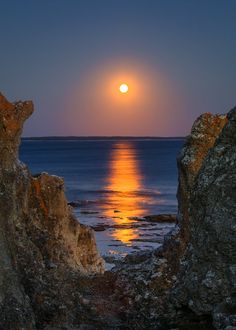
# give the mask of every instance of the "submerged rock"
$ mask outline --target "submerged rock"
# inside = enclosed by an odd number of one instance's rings
[[[152,215],[144,216],[144,218],[146,221],[155,222],[168,222],[173,223],[171,222],[176,222],[176,215],[174,214],[160,214],[156,215]]]
[[[81,210],[80,213],[83,214],[89,214],[87,215],[92,214],[98,214],[99,212],[98,211],[88,210]]]
[[[72,202],[68,202],[68,205],[72,207],[72,208],[76,208],[80,206],[81,204],[79,202],[75,202],[71,201]]]
[[[91,228],[96,232],[104,231],[109,228],[110,228],[110,226],[106,224],[102,224],[104,223],[100,224],[99,223],[96,225],[91,226]]]

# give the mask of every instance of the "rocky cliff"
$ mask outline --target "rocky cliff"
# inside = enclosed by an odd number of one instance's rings
[[[184,146],[180,152],[177,158],[178,171],[179,175],[178,178],[179,182],[177,195],[178,199],[178,220],[181,231],[181,238],[182,242],[189,242],[189,200],[192,193],[192,189],[196,178],[204,160],[210,148],[214,146],[216,138],[218,137],[227,121],[226,115],[213,115],[209,113],[204,113],[194,123],[190,134],[187,138]]]
[[[128,303],[129,307],[125,311],[127,322],[131,328],[146,329],[150,328],[155,329],[224,329],[231,330],[236,329],[236,297],[235,293],[236,283],[235,269],[236,255],[236,238],[235,234],[236,218],[236,131],[236,108],[226,115],[214,115],[207,113],[200,116],[193,125],[191,133],[188,137],[177,159],[179,175],[178,200],[179,204],[178,215],[178,224],[171,234],[167,237],[163,246],[152,253],[128,257],[125,264],[118,269],[117,285]]]
[[[218,117],[216,125],[211,124],[205,135],[206,142],[214,127],[217,134],[213,138],[202,159],[202,163],[196,177],[190,185],[190,193],[188,197],[188,204],[187,217],[189,229],[189,240],[186,252],[183,259],[178,281],[173,291],[174,300],[177,306],[186,306],[197,315],[210,315],[214,327],[218,329],[234,329],[236,325],[236,239],[235,231],[236,225],[236,108],[229,112],[226,118],[222,116]],[[211,121],[216,119],[212,116]]]
[[[85,274],[102,273],[104,269],[104,264],[97,250],[93,233],[91,229],[78,223],[67,203],[64,192],[64,184],[61,178],[43,173],[36,177],[32,177],[27,167],[18,161],[18,151],[22,129],[24,122],[33,112],[33,102],[22,102],[10,103],[0,93],[0,150],[1,154],[0,163],[0,245],[1,249],[0,256],[0,329],[34,329],[49,323],[56,318],[60,319],[68,314],[73,304],[73,295],[77,295],[72,290],[73,274]],[[67,293],[63,292],[67,285]]]

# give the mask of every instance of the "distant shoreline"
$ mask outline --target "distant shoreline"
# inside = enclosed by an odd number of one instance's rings
[[[183,136],[169,137],[163,137],[143,136],[44,136],[40,137],[22,137],[22,140],[183,140],[187,138]]]

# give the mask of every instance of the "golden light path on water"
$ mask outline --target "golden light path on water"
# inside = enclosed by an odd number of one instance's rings
[[[114,213],[114,209],[108,209],[104,211],[104,215],[110,218],[113,218],[115,223],[119,225],[128,225],[134,221],[128,218],[138,214],[140,216],[145,214],[146,210],[142,206],[145,197],[138,194],[142,189],[142,177],[139,168],[136,152],[132,145],[132,142],[125,141],[114,145],[110,161],[110,167],[106,189],[114,192],[107,196],[107,203],[118,206],[119,213]],[[133,239],[138,237],[137,229],[131,228],[118,228],[113,231],[112,235],[115,239],[127,244],[131,244]]]

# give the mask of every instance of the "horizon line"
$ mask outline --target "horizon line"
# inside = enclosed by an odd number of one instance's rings
[[[104,135],[84,135],[80,136],[74,135],[52,135],[46,136],[48,135],[44,136],[24,136],[20,138],[23,139],[119,139],[126,139],[124,138],[133,139],[141,138],[144,139],[184,139],[187,137],[185,136],[151,136],[147,135],[143,136],[133,135],[116,135],[112,136]]]

